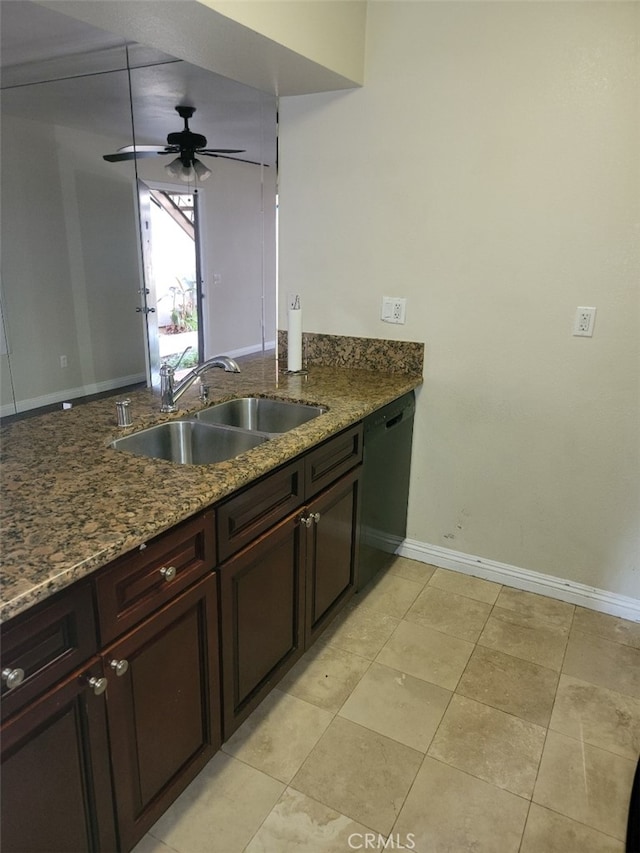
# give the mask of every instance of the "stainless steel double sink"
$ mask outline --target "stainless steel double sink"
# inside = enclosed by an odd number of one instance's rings
[[[167,460],[175,463],[201,465],[228,460],[258,446],[273,437],[295,428],[325,412],[323,407],[267,398],[244,397],[213,405],[196,413],[188,418],[168,421],[115,440],[111,444],[112,448],[141,456]]]

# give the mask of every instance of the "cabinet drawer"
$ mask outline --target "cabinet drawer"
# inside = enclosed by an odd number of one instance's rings
[[[305,498],[310,498],[329,485],[362,461],[363,427],[361,423],[344,431],[308,453],[305,458]]]
[[[228,558],[301,505],[303,501],[303,484],[304,464],[301,459],[268,476],[260,482],[232,498],[217,509],[219,561]]]
[[[109,642],[150,614],[215,567],[215,517],[212,510],[185,522],[149,542],[139,550],[131,552],[115,561],[96,577],[99,625],[102,643]]]
[[[23,617],[17,617],[3,626],[1,663],[2,671],[24,670],[23,682],[11,690],[7,687],[6,678],[2,678],[2,719],[6,718],[49,688],[56,682],[82,664],[97,651],[97,643],[91,586],[88,582],[71,587]]]

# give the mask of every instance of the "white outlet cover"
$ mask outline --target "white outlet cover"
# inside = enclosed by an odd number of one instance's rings
[[[576,311],[573,329],[573,336],[581,336],[592,337],[595,323],[596,307],[579,306]]]
[[[385,322],[397,324],[404,324],[406,321],[406,298],[398,297],[390,297],[386,296],[382,298],[381,319]]]

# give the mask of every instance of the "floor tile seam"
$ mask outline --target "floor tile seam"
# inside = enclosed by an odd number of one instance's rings
[[[390,831],[389,835],[393,835],[397,830],[397,825],[402,815],[403,810],[410,796],[417,779],[427,760],[427,753],[425,753],[416,773],[411,783],[408,788],[407,792],[401,806],[400,807]]]
[[[396,572],[387,572],[388,575],[402,578],[403,580],[407,580],[415,583],[422,584],[421,592],[427,585],[431,577],[425,581],[416,580],[415,578],[410,578],[400,574]]]
[[[541,808],[545,809],[553,813],[593,831],[601,834],[619,843],[621,842],[624,844],[626,838],[622,838],[593,825],[585,822],[571,815],[569,815],[545,803],[541,803],[532,798],[531,803]]]
[[[339,717],[340,712],[346,703],[351,697],[353,693],[357,688],[363,679],[367,674],[371,668],[374,661],[365,658],[360,659],[367,661],[368,666],[360,676],[358,680],[354,686],[340,705],[333,713],[334,720],[338,715]]]
[[[525,833],[526,831],[533,803],[533,799],[531,799],[528,805],[526,814],[522,829],[520,840],[518,848],[518,853],[522,853],[522,846],[524,842]],[[533,790],[532,793],[533,796]]]
[[[242,853],[246,851],[262,828],[275,809],[282,799],[289,786],[286,783],[284,788],[281,792],[273,806],[272,806],[251,836],[247,843],[242,849]],[[191,853],[188,851],[184,851],[184,853]]]
[[[482,642],[482,635],[476,645],[484,649],[491,651],[496,651],[510,656],[514,658],[555,672],[559,675],[561,674],[561,670],[550,666],[546,666],[530,658],[504,651],[503,649],[488,645],[484,642]]]
[[[573,675],[567,672],[560,672],[560,678],[565,677],[597,689],[611,693],[624,699],[630,699],[636,702],[640,703],[640,695],[635,695],[601,684],[591,681],[579,676]]]
[[[544,726],[522,717],[518,715],[500,708],[497,708],[489,703],[480,699],[474,697],[470,697],[456,691],[452,695],[458,696],[469,701],[475,702],[499,713],[511,717],[515,720],[530,725],[547,732],[550,726]]]
[[[390,613],[383,607],[379,607],[374,603],[369,604],[365,601],[358,603],[354,609],[362,608],[364,610],[370,613],[378,614],[402,620],[407,614],[414,604],[420,593],[418,593],[414,599],[410,602],[402,613],[402,615],[398,615],[395,613]]]
[[[443,587],[440,587],[436,584],[431,584],[432,577],[426,582],[425,586],[431,586],[435,589],[445,592],[449,592],[479,603],[488,604],[492,609],[495,605],[495,602],[488,602],[474,597],[463,592],[457,591],[455,593]],[[496,595],[496,601],[505,585],[499,584],[500,589],[498,591]],[[456,572],[453,570],[448,570],[464,577],[468,576],[461,572]],[[475,578],[475,576],[469,576],[474,578],[477,580],[485,580],[480,578]],[[486,581],[489,583],[494,583],[490,581]]]
[[[153,827],[145,834],[150,836],[159,843],[164,845],[169,850],[173,853],[188,853],[188,851],[182,851],[168,844],[160,838],[153,834]],[[142,839],[139,840],[142,841]]]
[[[531,786],[531,792],[528,796],[522,793],[513,790],[505,785],[500,785],[488,779],[474,773],[454,763],[451,763],[435,754],[428,752],[425,757],[433,759],[454,769],[465,773],[469,776],[477,780],[491,785],[496,789],[501,790],[518,797],[523,800],[529,803],[533,801],[533,794],[535,787],[535,781]],[[542,755],[542,751],[538,760],[536,771],[536,782]]]
[[[468,640],[456,636],[450,633],[445,632],[437,628],[431,626],[421,625],[418,623],[410,621],[404,618],[396,617],[394,618],[398,618],[399,624],[394,629],[392,633],[374,658],[375,661],[382,650],[390,641],[403,622],[408,625],[421,627],[431,631],[435,631],[444,637],[475,646],[477,645],[477,641]]]
[[[640,648],[629,644],[620,642],[617,640],[595,633],[572,627],[571,632],[578,635],[589,638],[596,638],[615,645],[625,649],[630,649],[640,653]]]
[[[626,643],[606,635],[584,630],[580,628],[572,628],[572,633],[579,634],[583,634],[587,636],[611,642],[624,648],[634,650],[640,653],[640,646],[630,643]]]
[[[430,759],[436,761],[441,764],[465,775],[474,780],[490,786],[496,790],[506,793],[521,800],[529,805],[533,802],[532,797],[527,797],[522,795],[475,775],[469,771],[451,764],[436,756],[426,754],[425,759]]]
[[[260,773],[281,785],[286,786],[290,783],[277,777],[260,767],[258,767],[251,763],[246,759],[225,751],[224,743],[220,749],[227,757],[239,762],[252,770]],[[304,763],[305,757],[302,763]],[[298,768],[297,773],[300,768]]]
[[[582,681],[595,687],[605,689],[623,696],[640,701],[640,692],[636,693],[626,692],[618,688],[612,688],[606,684],[590,681],[583,677],[578,676],[564,669],[568,644],[563,657],[562,669],[559,674]],[[587,637],[597,636],[577,631],[577,633]],[[634,648],[623,644],[616,643],[616,645],[625,648],[632,649]],[[603,639],[607,642],[615,642],[600,637],[597,639]],[[636,650],[640,654],[640,650]]]
[[[563,730],[549,725],[548,730],[555,734],[559,734],[577,741],[586,746],[594,747],[619,758],[627,759],[633,762],[637,762],[640,757],[640,753],[634,753],[634,757],[631,757],[627,754],[623,754],[620,752],[616,752],[593,742],[579,737],[577,738],[572,735],[568,734]]]
[[[540,771],[550,732],[552,731],[556,734],[560,734],[565,737],[571,737],[562,733],[555,732],[555,730],[547,729],[541,757],[536,775],[536,779],[533,788],[531,802],[542,808],[545,808],[563,817],[573,821],[592,830],[599,832],[618,841],[622,840],[618,836],[614,836],[598,827],[595,826],[550,806],[548,804],[540,802],[536,799],[536,791],[540,775]],[[584,747],[585,743],[576,738],[570,738]],[[603,752],[608,752],[598,747],[592,747]],[[585,745],[591,746],[589,743]]]
[[[485,645],[480,642],[480,638],[475,642],[476,648],[481,648],[487,651],[507,656],[515,660],[522,661],[533,666],[556,674],[558,682],[561,674],[561,670],[555,668],[529,659],[521,657],[503,649],[494,648],[490,646]]]
[[[553,732],[553,733],[569,739],[583,746],[589,747],[619,759],[631,762],[634,768],[637,763],[637,759],[629,758],[604,747],[586,741],[581,738],[570,735],[564,732],[549,726],[546,733]]]
[[[483,644],[480,637],[475,645],[483,649],[505,655],[512,658],[555,673],[558,677],[562,674],[561,670],[542,664],[524,657],[519,656],[507,651]]]
[[[481,605],[488,609],[487,618],[495,605],[494,603],[489,602],[467,596],[459,592],[455,592],[451,590],[444,589],[433,584],[430,588],[447,596],[451,596],[454,598],[460,598],[472,602],[477,605]],[[427,582],[419,595],[430,585]],[[413,607],[417,600],[418,596],[412,604],[411,607]]]
[[[434,625],[422,622],[419,618],[415,619],[409,619],[410,612],[411,608],[409,609],[401,621],[404,621],[434,630],[438,631],[446,636],[476,644],[486,624],[486,619],[474,640],[467,637],[463,637],[450,631],[444,631]],[[487,620],[489,617],[487,614]]]
[[[508,624],[515,624],[523,628],[527,628],[533,630],[537,630],[540,628],[550,628],[563,633],[568,641],[571,629],[570,627],[565,627],[536,614],[532,614],[530,618],[538,622],[542,623],[539,627],[537,624],[531,625],[520,622],[510,623]],[[501,619],[501,621],[508,622],[509,621],[501,617],[500,613],[495,611],[502,611],[511,614],[515,617],[524,616],[525,620],[527,618],[526,614],[522,614],[518,610],[494,604],[490,615],[497,619]]]
[[[379,663],[379,665],[414,678],[432,686],[437,687],[443,690],[447,690],[451,694],[448,699],[440,720],[425,750],[420,749],[414,746],[410,746],[404,742],[397,739],[391,735],[385,734],[362,723],[351,719],[338,713],[340,718],[369,731],[374,734],[387,738],[393,742],[422,754],[424,759],[426,756],[452,700],[454,695],[453,691],[431,682],[427,681],[409,673],[404,672],[388,665]]]
[[[377,834],[378,830],[370,826],[362,820],[352,815],[346,813],[337,809],[332,805],[319,798],[317,795],[311,795],[295,787],[293,778],[290,783],[287,785],[286,790],[290,790],[300,794],[312,800],[322,806],[331,810]],[[283,791],[280,798],[282,797],[285,792]],[[384,832],[379,834],[385,836]]]
[[[316,710],[320,710],[332,716],[332,720],[328,723],[327,728],[331,723],[338,712],[319,706],[307,699],[304,699],[288,692],[278,683],[273,687],[270,695],[276,692],[286,695],[300,702],[302,702],[309,706],[310,709]],[[260,706],[259,704],[253,711],[257,711]],[[247,718],[247,719],[251,719],[251,714]]]

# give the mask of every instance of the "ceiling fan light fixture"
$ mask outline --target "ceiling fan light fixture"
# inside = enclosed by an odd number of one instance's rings
[[[193,161],[193,168],[197,177],[199,181],[204,181],[211,176],[212,172],[205,164],[195,158]]]
[[[202,162],[194,158],[190,166],[186,166],[183,162],[181,157],[177,157],[164,167],[168,174],[185,182],[190,182],[197,178],[200,182],[205,180],[213,173]]]
[[[170,175],[175,178],[181,178],[183,173],[184,167],[180,157],[177,157],[165,166],[165,171]]]

